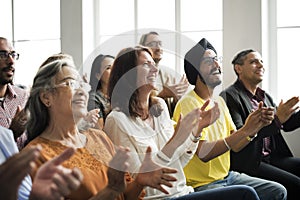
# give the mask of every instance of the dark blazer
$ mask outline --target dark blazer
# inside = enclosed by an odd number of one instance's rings
[[[248,173],[254,173],[259,165],[262,159],[262,153],[263,142],[262,138],[269,136],[271,137],[271,155],[289,157],[293,156],[281,133],[280,127],[276,123],[274,119],[271,124],[263,128],[258,132],[258,136],[244,148],[239,152],[231,152],[231,170]],[[244,124],[246,119],[250,113],[252,109],[252,105],[244,87],[241,82],[237,80],[236,82],[225,90],[220,93],[220,96],[222,96],[227,104],[232,118],[235,124],[237,129],[241,128]],[[290,131],[294,130],[300,126],[300,113],[299,111],[291,116],[288,121],[281,125],[284,131]],[[271,106],[277,108],[273,100],[269,94],[265,93],[265,97],[264,106]]]

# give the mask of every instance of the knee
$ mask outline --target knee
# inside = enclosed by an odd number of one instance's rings
[[[244,194],[242,199],[257,200],[259,200],[259,197],[257,193],[254,188],[249,186],[243,185],[239,185],[239,191],[243,194]]]
[[[282,185],[278,183],[276,183],[276,187],[274,192],[273,193],[275,198],[273,199],[280,200],[286,200],[287,198],[287,192],[286,188]]]

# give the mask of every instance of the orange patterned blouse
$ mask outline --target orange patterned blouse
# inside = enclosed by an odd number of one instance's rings
[[[94,129],[90,129],[83,133],[87,136],[87,142],[85,148],[78,148],[73,156],[68,160],[63,163],[63,167],[70,168],[78,167],[82,172],[84,177],[83,181],[81,185],[77,190],[72,192],[67,198],[68,199],[77,200],[75,199],[81,200],[88,199],[95,195],[100,191],[105,188],[108,183],[107,172],[109,162],[112,158],[115,153],[114,145],[112,143],[105,133],[99,130]],[[58,142],[49,140],[41,137],[38,137],[31,141],[25,148],[39,144],[43,147],[42,148],[41,157],[38,163],[38,168],[45,162],[62,153],[67,147]],[[126,181],[130,182],[134,180],[126,172]],[[121,200],[125,197],[121,195],[117,198]],[[35,176],[35,173],[31,174],[32,178]]]

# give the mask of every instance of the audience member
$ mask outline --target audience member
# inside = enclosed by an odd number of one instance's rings
[[[174,70],[165,66],[160,66],[159,63],[163,56],[162,42],[158,33],[154,31],[141,35],[139,44],[151,48],[153,53],[153,57],[154,61],[159,68],[159,74],[157,80],[158,96],[162,98],[166,101],[169,111],[171,117],[174,109],[177,102],[186,92],[189,86],[188,81],[184,74],[180,79],[178,73]]]
[[[199,137],[203,128],[214,122],[219,116],[218,106],[217,104],[208,111],[204,111],[209,101],[200,109],[200,107],[192,111],[184,118],[178,122],[177,128],[174,133],[173,123],[170,118],[166,104],[161,98],[155,97],[153,91],[156,86],[156,82],[158,74],[158,69],[153,59],[151,50],[144,46],[132,48],[126,48],[120,51],[114,62],[111,73],[108,93],[111,100],[111,104],[113,109],[107,117],[104,129],[109,136],[116,145],[122,145],[128,147],[131,151],[132,155],[129,161],[129,168],[134,177],[145,158],[147,146],[151,146],[153,150],[153,159],[158,163],[172,167],[177,169],[176,180],[173,188],[167,188],[168,194],[163,193],[153,188],[146,188],[146,195],[145,199],[214,199],[259,199],[253,188],[244,186],[238,186],[230,188],[213,190],[197,193],[193,193],[193,188],[186,185],[186,180],[183,172],[183,168],[187,162],[191,159],[196,149]]]
[[[265,106],[271,106],[276,108],[275,118],[270,125],[265,127],[258,131],[257,137],[251,142],[241,152],[231,152],[231,168],[235,170],[249,174],[253,176],[275,181],[284,185],[287,189],[288,195],[288,199],[298,199],[300,184],[300,158],[294,158],[281,133],[281,129],[285,131],[292,131],[300,127],[300,111],[295,112],[299,107],[295,105],[299,102],[299,97],[293,97],[285,102],[281,101],[277,107],[271,96],[258,86],[262,82],[265,69],[262,58],[259,52],[251,49],[247,49],[240,52],[235,56],[232,62],[237,78],[236,82],[220,93],[226,102],[233,120],[237,128],[242,127],[245,123],[247,117],[257,106],[261,100]]]
[[[82,118],[78,119],[77,124],[78,129],[81,131],[87,130],[89,128],[94,127],[97,125],[99,116],[99,109],[91,109],[84,118]],[[61,52],[61,53],[54,54],[49,57],[41,64],[39,68],[40,68],[54,61],[63,59],[67,59],[75,65],[74,62],[73,58],[71,55],[64,53]],[[87,82],[86,80],[85,82]]]
[[[13,80],[15,71],[15,63],[19,58],[19,54],[15,50],[11,44],[6,38],[0,37],[0,106],[0,125],[4,127],[9,128],[13,119],[22,109],[24,107],[28,97],[28,91],[25,90],[13,84]],[[26,138],[26,134],[22,134],[15,137],[19,148],[22,148],[23,143]]]
[[[110,111],[111,110],[110,105],[110,101],[107,95],[107,91],[109,78],[111,70],[112,65],[114,60],[114,57],[109,55],[104,55],[100,54],[94,59],[91,70],[90,77],[90,84],[92,89],[91,90],[89,94],[88,109],[89,110],[97,108],[100,109],[99,114],[98,122],[96,127],[102,130],[104,125],[105,120],[107,115]]]
[[[1,127],[0,128],[0,194],[1,198],[8,200],[42,199],[47,200],[52,200],[61,199],[61,198],[79,187],[82,180],[82,174],[76,167],[72,170],[62,167],[61,163],[70,158],[75,152],[73,148],[70,148],[57,157],[47,162],[38,171],[32,185],[31,177],[28,175],[33,168],[41,150],[40,146],[29,148],[19,153],[19,152],[13,137],[13,133],[8,129]]]
[[[247,185],[253,187],[256,191],[260,199],[264,200],[269,199],[286,199],[286,190],[281,184],[267,180],[251,177],[246,174],[230,171],[230,150],[237,152],[241,150],[250,143],[250,138],[255,137],[256,133],[263,127],[270,124],[274,117],[274,112],[273,108],[263,107],[262,102],[258,103],[258,108],[249,115],[244,126],[237,130],[232,120],[225,102],[221,97],[216,97],[220,110],[220,116],[217,121],[203,130],[201,139],[200,139],[196,153],[192,160],[188,163],[184,170],[188,184],[194,187],[195,191],[199,191],[219,187],[226,187],[229,185]],[[174,115],[174,120],[179,121],[181,113],[184,116],[193,109],[201,107],[206,101],[213,98],[213,94],[215,87],[221,84],[221,70],[220,65],[215,48],[204,38],[193,47],[186,53],[184,60],[184,69],[190,84],[195,85],[195,88],[180,99],[175,108]]]
[[[116,154],[114,146],[103,131],[96,129],[89,129],[84,132],[80,133],[76,126],[76,121],[86,115],[87,111],[88,92],[91,87],[83,81],[75,67],[73,62],[67,59],[62,59],[50,63],[41,68],[37,73],[34,79],[30,95],[25,108],[29,110],[30,117],[27,124],[27,130],[29,142],[25,149],[38,144],[42,145],[41,156],[37,165],[39,167],[43,163],[52,158],[69,147],[74,147],[76,151],[72,158],[64,162],[65,168],[72,168],[76,166],[82,171],[84,178],[79,188],[66,197],[68,199],[134,199],[141,197],[144,186],[150,186],[160,190],[165,191],[163,185],[170,187],[172,186],[171,181],[175,180],[172,174],[177,171],[170,168],[160,167],[149,158],[147,156],[140,169],[145,173],[139,173],[134,180],[125,172],[128,166],[127,160],[129,155],[128,149],[118,148]],[[148,172],[144,172],[144,168],[152,166],[154,170]],[[32,177],[37,176],[33,171]],[[148,152],[152,150],[149,147]]]

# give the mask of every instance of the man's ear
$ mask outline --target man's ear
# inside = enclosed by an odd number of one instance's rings
[[[52,94],[48,91],[41,91],[39,96],[41,101],[42,101],[43,104],[47,107],[51,107],[52,100],[51,95]]]
[[[235,64],[234,67],[235,72],[238,74],[240,74],[242,70],[241,68],[242,66],[238,64]]]

